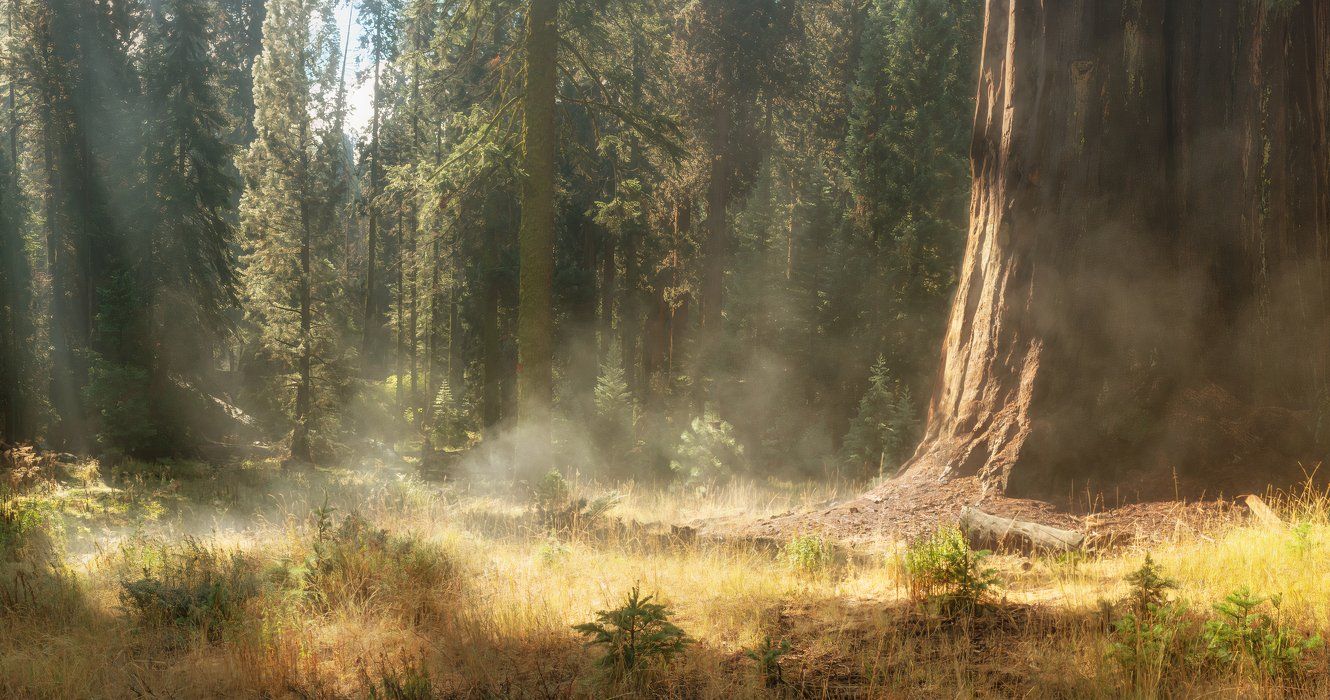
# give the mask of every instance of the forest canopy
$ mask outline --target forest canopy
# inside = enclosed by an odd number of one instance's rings
[[[333,461],[389,443],[445,468],[455,454],[517,427],[545,462],[622,476],[669,478],[713,470],[868,476],[891,472],[908,457],[918,436],[968,220],[968,152],[982,10],[977,0],[698,0],[475,2],[426,0],[16,0],[4,7],[4,190],[0,193],[1,439],[114,457],[198,456],[271,442],[296,462]],[[716,449],[736,455],[717,467]]]

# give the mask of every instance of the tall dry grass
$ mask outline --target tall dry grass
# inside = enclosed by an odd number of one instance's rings
[[[967,614],[944,613],[910,598],[901,546],[827,556],[810,534],[787,553],[741,543],[674,540],[647,526],[611,526],[613,521],[674,523],[709,517],[738,518],[782,512],[850,492],[850,487],[738,484],[704,490],[659,491],[629,484],[607,519],[550,532],[534,519],[524,497],[440,487],[390,472],[325,471],[283,475],[274,466],[251,465],[232,482],[208,468],[108,484],[87,476],[79,486],[54,482],[3,498],[12,528],[0,532],[0,573],[11,586],[16,571],[25,571],[32,593],[0,611],[0,697],[846,697],[1323,697],[1330,693],[1323,648],[1305,655],[1307,672],[1280,678],[1200,657],[1137,675],[1110,654],[1128,574],[1139,567],[1147,551],[1132,547],[1077,557],[991,557],[1001,582],[990,604]],[[1310,491],[1274,501],[1288,527],[1233,523],[1206,534],[1186,530],[1148,550],[1177,587],[1168,594],[1199,620],[1236,587],[1283,596],[1280,617],[1300,634],[1311,635],[1330,626],[1330,497]],[[626,679],[605,675],[573,627],[616,605],[635,584],[668,606],[674,622],[695,641],[681,658]],[[768,638],[790,642],[775,686],[745,654]],[[21,539],[39,532],[58,563],[32,567]],[[155,593],[138,602],[124,592],[134,585]],[[116,504],[151,501],[135,516]],[[600,486],[572,482],[572,491],[590,494]],[[205,518],[210,503],[226,517]]]

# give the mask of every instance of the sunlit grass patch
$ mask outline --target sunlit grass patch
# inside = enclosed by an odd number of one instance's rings
[[[272,489],[259,517],[193,530],[177,505],[157,520],[142,517],[84,561],[54,548],[76,596],[77,625],[56,624],[52,607],[2,613],[12,632],[0,641],[0,690],[9,695],[81,696],[93,687],[172,696],[353,696],[420,692],[451,695],[760,697],[786,695],[1141,697],[1286,693],[1312,697],[1327,689],[1314,670],[1326,664],[1325,649],[1309,641],[1326,628],[1327,521],[1317,499],[1275,504],[1288,527],[1241,523],[1152,545],[1057,557],[955,556],[945,535],[931,546],[846,550],[824,535],[807,533],[779,544],[670,537],[667,525],[633,524],[652,502],[675,514],[781,508],[828,491],[742,486],[730,491],[650,493],[639,485],[621,485],[625,498],[595,518],[596,526],[550,527],[528,495],[442,488],[398,473],[344,469],[288,473],[259,464],[249,478]],[[596,671],[601,653],[573,628],[620,606],[634,586],[668,608],[668,620],[693,642],[648,674],[608,675]],[[1184,611],[1158,630],[1126,619],[1133,579],[1148,552],[1162,576],[1176,581],[1165,597]],[[970,614],[912,601],[911,588],[944,593],[992,568],[1003,585],[983,590],[984,608]],[[36,489],[19,501],[42,512],[19,529],[63,541],[70,505]],[[1274,623],[1247,624],[1216,609],[1241,585],[1251,586],[1251,622],[1266,614]],[[561,504],[615,490],[569,478]],[[1159,639],[1189,640],[1176,659],[1156,654]],[[779,673],[748,652],[780,645]],[[34,645],[49,647],[65,666],[32,657]],[[212,486],[181,482],[179,493],[207,494]],[[126,654],[152,663],[120,665]]]

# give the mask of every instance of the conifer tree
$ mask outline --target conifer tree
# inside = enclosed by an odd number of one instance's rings
[[[24,243],[19,195],[13,166],[6,155],[0,152],[0,443],[21,441],[30,437],[27,419],[29,415],[28,380],[33,368],[29,349],[33,341],[31,271]]]
[[[237,186],[231,173],[231,148],[225,139],[230,125],[217,96],[217,72],[209,27],[210,4],[202,0],[166,0],[161,7],[161,19],[145,74],[147,103],[155,108],[148,120],[141,163],[144,171],[143,244],[134,247],[133,278],[141,290],[124,302],[145,305],[140,331],[145,336],[122,364],[136,365],[148,376],[146,390],[153,396],[148,414],[155,439],[150,451],[160,454],[189,448],[194,427],[184,423],[191,413],[181,408],[203,390],[216,346],[230,327],[229,313],[236,304],[234,245],[230,208]]]
[[[283,380],[280,387],[292,429],[289,444],[292,461],[310,461],[316,456],[311,442],[317,431],[332,429],[331,419],[317,392],[333,383],[339,359],[337,319],[340,301],[329,261],[340,243],[332,214],[343,195],[343,137],[330,128],[341,121],[335,113],[339,48],[331,3],[324,0],[275,0],[269,4],[264,27],[264,46],[254,68],[255,137],[241,161],[247,187],[241,201],[241,218],[246,240],[244,261],[246,309],[265,355],[280,367]]]
[[[364,35],[363,44],[371,52],[373,92],[368,139],[363,159],[368,161],[368,181],[363,193],[363,208],[367,224],[365,290],[361,352],[363,367],[368,377],[377,377],[382,366],[384,313],[382,288],[386,288],[387,276],[384,272],[388,265],[387,256],[379,257],[380,249],[384,247],[381,240],[381,198],[383,187],[383,164],[380,134],[383,126],[385,66],[396,58],[398,51],[397,23],[401,12],[401,0],[362,0],[358,4]]]
[[[982,18],[978,0],[876,0],[865,17],[860,63],[852,87],[846,158],[850,193],[856,202],[855,221],[843,265],[854,270],[863,294],[849,303],[872,310],[868,318],[873,328],[866,336],[878,344],[865,350],[892,358],[895,374],[924,395],[934,370],[935,351],[954,284],[956,261],[960,258],[969,211],[969,163],[966,150],[970,140],[979,25]]]

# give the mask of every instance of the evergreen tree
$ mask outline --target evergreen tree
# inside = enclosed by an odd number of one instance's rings
[[[216,62],[227,114],[232,118],[230,142],[239,146],[246,146],[254,136],[253,125],[254,113],[253,66],[262,48],[263,27],[267,0],[214,0],[213,6],[219,19],[213,57]]]
[[[165,0],[152,45],[156,50],[145,67],[146,103],[156,107],[146,126],[140,163],[143,171],[140,241],[128,248],[127,267],[105,291],[98,318],[103,334],[116,333],[112,349],[95,360],[95,370],[88,394],[101,416],[100,439],[103,445],[141,456],[158,456],[190,449],[197,444],[199,423],[207,419],[205,393],[216,347],[230,328],[229,314],[236,302],[235,266],[230,208],[236,189],[226,135],[229,125],[216,94],[217,71],[211,54],[210,5],[202,0]]]
[[[880,356],[870,372],[868,389],[860,400],[857,414],[851,422],[843,447],[844,458],[848,467],[859,474],[884,475],[898,467],[907,459],[917,437],[917,420],[909,389],[893,379],[885,357]]]
[[[956,261],[960,258],[968,216],[970,174],[967,148],[970,141],[979,27],[982,17],[979,0],[876,0],[867,13],[861,44],[862,57],[853,83],[846,150],[850,190],[855,202],[853,236],[843,250],[843,263],[861,282],[861,294],[846,303],[869,311],[870,332],[862,335],[874,344],[864,352],[884,351],[894,364],[894,373],[922,393],[934,372],[935,352],[954,285]]]
[[[358,4],[363,35],[362,43],[371,54],[373,89],[370,129],[362,161],[368,161],[368,186],[364,189],[362,206],[367,222],[365,292],[361,352],[363,367],[368,377],[378,377],[382,368],[384,313],[383,293],[387,286],[387,275],[378,266],[388,267],[387,255],[381,260],[378,256],[383,245],[380,239],[383,165],[380,134],[383,123],[385,65],[396,57],[398,48],[397,23],[402,9],[400,0],[362,0]],[[398,385],[401,386],[401,377],[397,377]]]
[[[281,380],[277,388],[292,428],[289,444],[292,460],[309,462],[315,457],[314,437],[330,437],[334,425],[329,402],[342,377],[338,314],[344,313],[330,262],[341,244],[334,217],[345,191],[343,137],[331,128],[340,122],[336,99],[339,50],[331,3],[324,0],[275,0],[269,4],[264,27],[264,49],[254,66],[255,137],[241,161],[247,187],[241,201],[241,219],[246,238],[245,267],[245,307],[263,354],[278,366]]]
[[[33,342],[32,295],[31,271],[22,228],[22,208],[13,165],[7,155],[0,154],[0,442],[16,442],[30,438],[29,421],[31,413],[28,381],[34,368],[30,351]]]
[[[594,388],[594,414],[593,435],[602,454],[613,474],[623,477],[631,477],[633,464],[629,463],[629,454],[635,445],[635,425],[638,409],[635,399],[629,388],[617,353],[608,353]]]
[[[134,7],[101,2],[50,0],[29,8],[25,57],[41,134],[40,163],[48,272],[51,280],[49,333],[51,350],[50,399],[57,421],[50,432],[54,442],[76,451],[92,447],[90,437],[97,432],[88,387],[92,365],[102,362],[119,364],[142,353],[145,341],[142,306],[115,306],[142,293],[133,264],[135,253],[144,243],[137,210],[141,194],[137,187],[141,118],[135,117],[141,96],[130,53],[135,48],[143,14]]]

